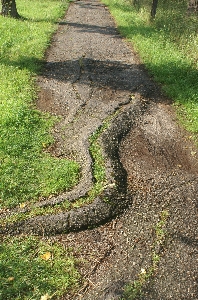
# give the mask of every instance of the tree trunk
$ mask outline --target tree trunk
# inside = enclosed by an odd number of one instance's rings
[[[157,10],[158,0],[153,0],[152,4],[151,13],[151,17],[154,18],[155,18],[156,12]]]
[[[9,16],[15,18],[19,18],[20,16],[17,11],[16,4],[15,0],[1,0],[2,6],[2,8],[1,15],[5,16]]]
[[[198,11],[198,0],[189,0],[188,5],[188,11],[193,13],[194,12]]]

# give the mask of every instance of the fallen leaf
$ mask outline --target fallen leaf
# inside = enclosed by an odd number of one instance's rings
[[[40,297],[42,298],[39,300],[46,300],[51,299],[51,298],[48,293],[46,294]]]
[[[23,208],[27,205],[24,203],[20,203],[19,206],[21,208]]]
[[[191,151],[191,155],[194,156],[196,155],[196,152],[195,151]]]
[[[42,259],[47,261],[48,260],[51,258],[51,253],[49,252],[47,252],[40,256],[41,258]]]
[[[9,276],[8,281],[13,281],[14,279],[14,277],[10,277]]]
[[[141,274],[146,274],[146,270],[143,268],[141,268]]]

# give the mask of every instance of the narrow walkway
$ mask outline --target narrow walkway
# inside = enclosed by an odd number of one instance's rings
[[[74,190],[44,201],[41,205],[60,202],[65,199],[73,200],[86,194],[93,185],[92,162],[89,151],[89,136],[99,128],[107,117],[118,111],[120,112],[104,135],[106,142],[106,148],[111,148],[110,138],[114,139],[114,134],[121,130],[120,136],[116,141],[116,156],[125,168],[127,175],[127,191],[130,206],[123,214],[104,225],[97,228],[74,233],[53,236],[67,247],[73,247],[77,257],[84,260],[81,266],[81,271],[84,281],[83,285],[75,295],[64,295],[61,299],[107,300],[122,299],[125,285],[140,279],[140,274],[152,273],[142,286],[142,296],[133,299],[156,300],[180,299],[198,300],[197,277],[198,272],[197,237],[198,230],[197,213],[198,178],[197,154],[185,133],[177,124],[173,112],[166,99],[162,97],[159,89],[150,78],[125,40],[121,38],[106,7],[97,0],[72,2],[66,16],[61,22],[46,57],[46,66],[38,81],[41,91],[37,105],[40,109],[62,117],[61,120],[54,130],[55,143],[50,150],[56,156],[75,159],[82,165],[82,179]],[[67,221],[64,215],[46,216],[43,225],[47,228],[52,224],[61,234]],[[97,215],[97,201],[91,215]],[[83,211],[80,217],[88,218]],[[136,103],[139,108],[133,114]],[[37,225],[36,230],[42,229]],[[104,209],[100,217],[104,216]]]
[[[43,108],[64,116],[60,129],[65,125],[66,130],[62,131],[62,140],[58,128],[56,154],[62,155],[74,153],[84,167],[83,176],[80,186],[86,186],[88,190],[92,183],[90,168],[91,162],[86,152],[89,135],[97,129],[105,118],[121,107],[127,110],[133,101],[133,97],[138,98],[145,111],[135,122],[127,136],[120,145],[120,158],[128,174],[128,189],[132,195],[130,209],[120,217],[100,228],[64,236],[66,245],[77,245],[82,249],[81,254],[82,258],[88,259],[88,270],[83,271],[85,282],[84,286],[75,296],[65,295],[63,299],[105,300],[122,299],[124,285],[138,279],[142,269],[148,271],[153,263],[153,250],[159,259],[159,264],[153,275],[142,287],[143,296],[139,299],[165,300],[198,299],[197,280],[198,267],[197,244],[197,215],[198,175],[197,158],[191,154],[196,152],[186,138],[185,134],[175,122],[175,119],[167,100],[164,100],[158,89],[147,75],[130,48],[118,33],[107,9],[99,1],[79,1],[71,4],[67,15],[60,27],[48,56],[48,61],[44,75],[40,83],[43,88],[39,106]],[[164,236],[156,249],[156,234],[155,229],[164,211],[169,215],[163,228]],[[70,141],[69,145],[63,141]]]
[[[72,121],[72,126],[64,132],[65,140],[70,140],[71,152],[77,151],[81,155],[80,160],[84,161],[85,156],[82,150],[90,134],[100,126],[103,120],[121,106],[130,106],[131,98],[138,95],[142,103],[142,108],[146,104],[147,108],[144,115],[140,117],[120,146],[120,158],[128,174],[128,187],[133,196],[131,200],[131,208],[125,214],[108,224],[97,229],[76,234],[71,234],[65,237],[66,243],[77,245],[85,250],[86,256],[82,251],[81,256],[89,260],[89,272],[85,271],[85,285],[75,297],[66,296],[62,299],[106,300],[121,299],[125,284],[137,280],[141,270],[147,270],[151,267],[153,251],[160,257],[159,265],[155,273],[143,287],[143,295],[140,299],[176,299],[198,299],[197,281],[196,277],[198,269],[197,258],[197,215],[196,211],[198,188],[198,171],[196,158],[192,156],[193,146],[185,139],[185,135],[175,122],[171,110],[164,100],[156,87],[141,67],[131,49],[122,39],[115,28],[114,23],[105,7],[97,1],[80,1],[71,5],[66,17],[66,22],[61,24],[53,47],[49,54],[45,77],[47,81],[47,87],[58,92],[51,102],[51,111],[66,116],[64,120],[65,124]],[[169,216],[163,229],[166,235],[158,249],[154,249],[155,239],[155,226],[159,222],[161,213],[167,211]],[[62,147],[62,141],[57,138],[59,152]],[[88,167],[84,177],[91,180]],[[45,81],[41,84],[45,89]]]
[[[113,21],[104,5],[96,1],[79,1],[70,5],[66,18],[61,23],[47,57],[47,63],[42,76],[38,82],[42,89],[38,105],[39,108],[62,116],[63,120],[55,130],[56,144],[55,154],[59,156],[74,157],[82,164],[82,177],[78,187],[72,193],[73,197],[82,196],[85,192],[89,191],[92,185],[91,168],[91,163],[88,147],[88,138],[101,125],[105,118],[112,114],[118,109],[131,101],[133,92],[148,93],[151,97],[155,88],[151,81],[140,68],[134,55],[118,33],[116,29]]]

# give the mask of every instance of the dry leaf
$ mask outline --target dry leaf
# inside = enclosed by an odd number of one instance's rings
[[[27,205],[24,203],[20,203],[19,206],[21,208],[23,208]]]
[[[46,300],[51,299],[51,298],[48,293],[46,294],[40,297],[42,298],[39,300]]]
[[[9,276],[8,281],[13,281],[14,279],[14,277],[10,277]]]
[[[51,253],[49,252],[47,252],[40,256],[41,258],[42,259],[47,261],[48,260],[51,258]]]

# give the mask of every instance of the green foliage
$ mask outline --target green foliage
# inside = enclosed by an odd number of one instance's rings
[[[55,22],[64,12],[66,8],[66,1],[29,1],[19,0],[17,3],[17,8],[20,14],[27,19],[22,20],[0,17],[0,79],[0,162],[1,166],[0,171],[0,207],[14,207],[28,200],[35,200],[41,196],[48,196],[51,194],[55,194],[70,188],[76,184],[79,178],[79,166],[74,162],[52,157],[43,151],[53,142],[53,138],[49,133],[51,128],[56,120],[45,113],[45,115],[34,109],[34,99],[36,98],[35,83],[33,76],[38,74],[41,68],[41,62],[46,48],[49,43],[51,35],[56,28]]]
[[[40,300],[42,296],[49,294],[49,296],[56,295],[56,296],[61,295],[71,289],[75,289],[78,285],[78,282],[80,277],[75,267],[77,262],[68,250],[67,251],[59,244],[33,237],[21,236],[22,237],[7,238],[2,241],[0,247],[0,300],[24,300],[31,299]]]
[[[168,96],[173,99],[177,110],[179,119],[189,131],[193,133],[197,140],[198,126],[198,91],[197,87],[198,77],[198,43],[197,16],[194,14],[189,14],[187,10],[187,2],[183,0],[173,1],[159,1],[157,12],[155,20],[150,20],[151,1],[147,0],[127,1],[129,0],[104,0],[103,2],[107,4],[117,23],[120,31],[128,40],[132,42],[134,48],[139,54],[142,61],[147,67],[151,74],[161,84],[163,89]],[[134,1],[137,4],[134,6]]]

